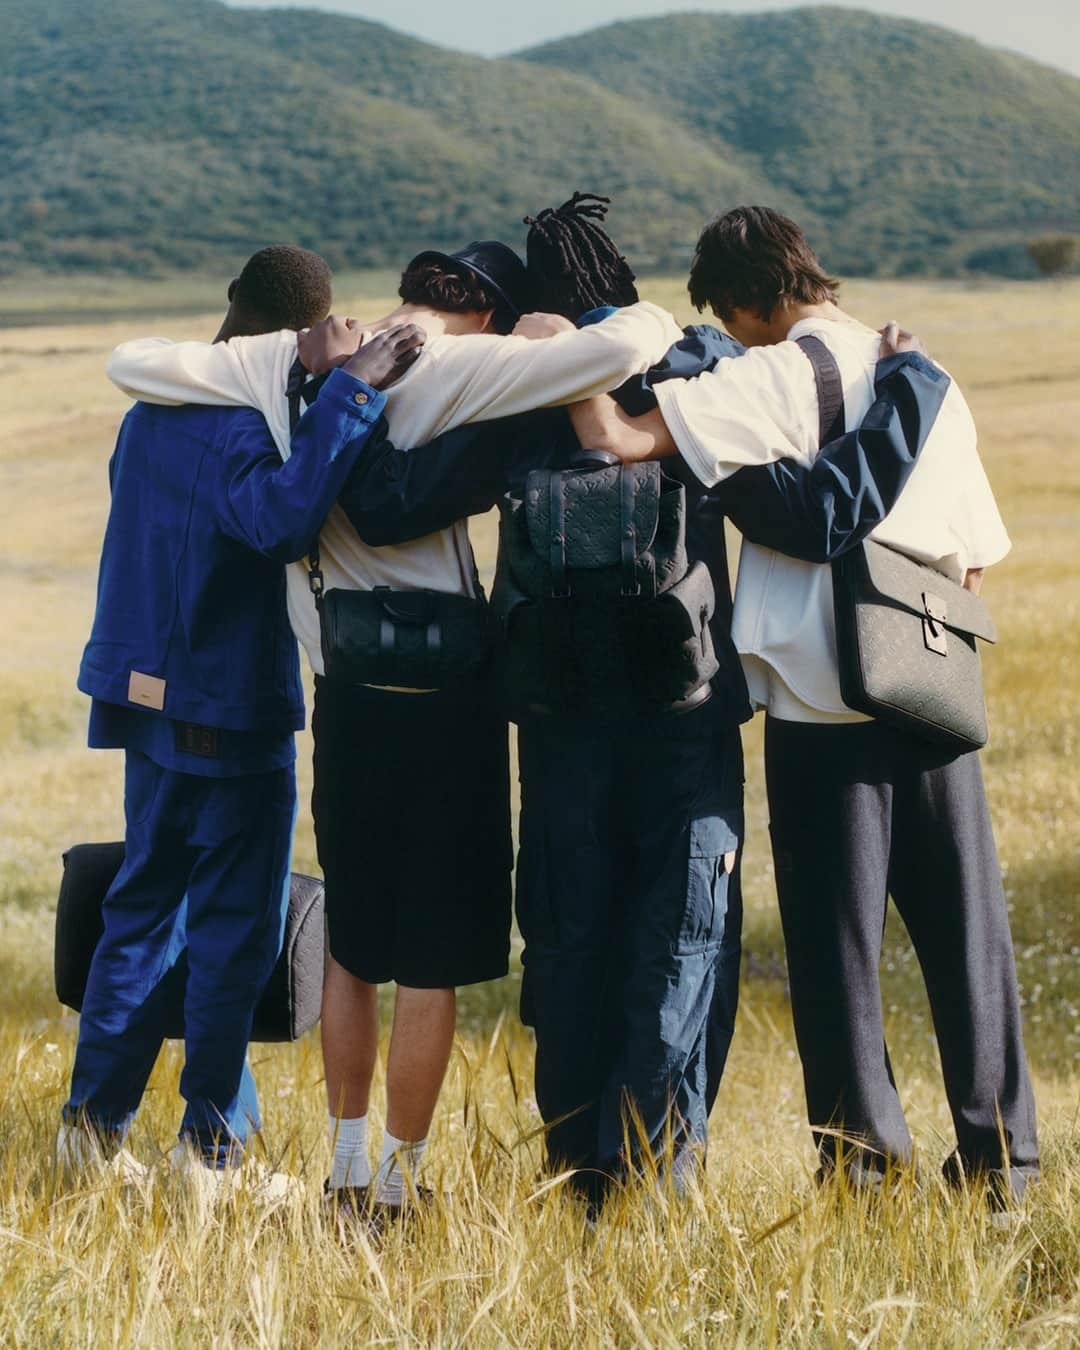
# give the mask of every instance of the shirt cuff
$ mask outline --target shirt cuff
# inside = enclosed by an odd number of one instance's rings
[[[318,399],[330,399],[345,407],[362,421],[375,422],[383,413],[387,399],[384,392],[378,391],[341,368],[337,368],[330,373],[319,392]]]

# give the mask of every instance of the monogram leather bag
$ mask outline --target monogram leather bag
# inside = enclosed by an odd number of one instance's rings
[[[685,541],[686,507],[684,486],[662,473],[657,462],[623,465],[600,452],[584,452],[569,470],[535,470],[528,475],[523,495],[509,494],[501,504],[499,567],[492,604],[500,622],[500,658],[510,704],[516,712],[607,712],[683,710],[709,698],[709,682],[719,669],[708,624],[716,605],[711,576],[704,563],[689,564]]]
[[[450,688],[465,683],[488,663],[492,648],[488,606],[474,568],[474,584],[478,598],[433,590],[399,591],[384,586],[366,590],[336,588],[325,590],[317,540],[308,557],[309,583],[320,618],[320,639],[325,678],[333,683],[429,690]],[[295,431],[304,402],[314,397],[321,381],[307,381],[307,374],[298,359],[291,370],[287,390],[291,430]]]
[[[322,881],[296,872],[292,876],[283,947],[256,1010],[251,1040],[262,1042],[296,1041],[319,1022],[326,948]],[[93,955],[104,929],[103,902],[124,860],[125,847],[122,842],[75,845],[63,855],[63,873],[56,912],[54,951],[54,985],[59,1002],[77,1011],[81,1009]],[[178,990],[165,1035],[170,1039],[183,1039],[182,991]]]
[[[935,571],[882,544],[869,540],[832,564],[841,694],[848,706],[932,742],[963,751],[981,748],[989,739],[978,642],[996,642],[996,630],[985,604],[973,593]]]
[[[869,539],[832,563],[834,606],[840,690],[847,706],[927,741],[961,752],[981,748],[989,738],[978,641],[997,642],[996,628],[984,602],[960,584],[891,547]],[[818,390],[821,445],[844,431],[843,393],[839,370],[828,348],[818,339],[809,336],[798,341],[813,366]]]

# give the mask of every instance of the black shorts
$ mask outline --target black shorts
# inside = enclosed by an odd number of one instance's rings
[[[508,973],[512,855],[507,724],[488,681],[481,681],[467,692],[416,694],[337,685],[317,677],[313,720],[314,748],[313,812],[319,859],[325,878],[330,953],[348,972],[370,983],[394,982],[414,988],[447,988],[496,979]]]

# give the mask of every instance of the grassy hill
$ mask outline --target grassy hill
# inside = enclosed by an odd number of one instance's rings
[[[1080,219],[1080,185],[1070,168],[1080,157],[1080,82],[932,28],[845,11],[816,10],[751,18],[693,17],[626,23],[500,61],[451,53],[359,19],[303,11],[232,11],[214,0],[115,0],[93,7],[70,0],[8,0],[0,76],[0,271],[117,269],[138,272],[228,266],[263,242],[292,239],[322,250],[336,267],[394,266],[413,249],[491,233],[519,241],[522,217],[582,186],[615,196],[614,231],[642,269],[681,268],[705,218],[741,200],[769,201],[799,215],[835,269],[865,272],[957,270],[981,252],[1008,268],[1026,236]]]
[[[636,89],[665,115],[712,144],[718,138],[755,164],[778,187],[799,195],[827,225],[821,244],[836,266],[855,271],[918,272],[930,265],[957,267],[1047,229],[1075,228],[1080,221],[1080,80],[931,25],[829,7],[763,15],[720,16],[688,15],[620,24],[523,54],[534,63],[574,72],[616,89]]]

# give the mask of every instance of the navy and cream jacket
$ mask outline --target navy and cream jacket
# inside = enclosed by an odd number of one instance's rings
[[[283,462],[260,413],[245,408],[136,404],[124,419],[109,469],[112,498],[99,572],[96,614],[79,673],[78,688],[99,701],[175,720],[238,732],[286,733],[305,725],[297,646],[287,618],[284,564],[306,555],[363,447],[374,448],[385,435],[384,396],[341,370],[332,373],[297,428],[290,458]]]

